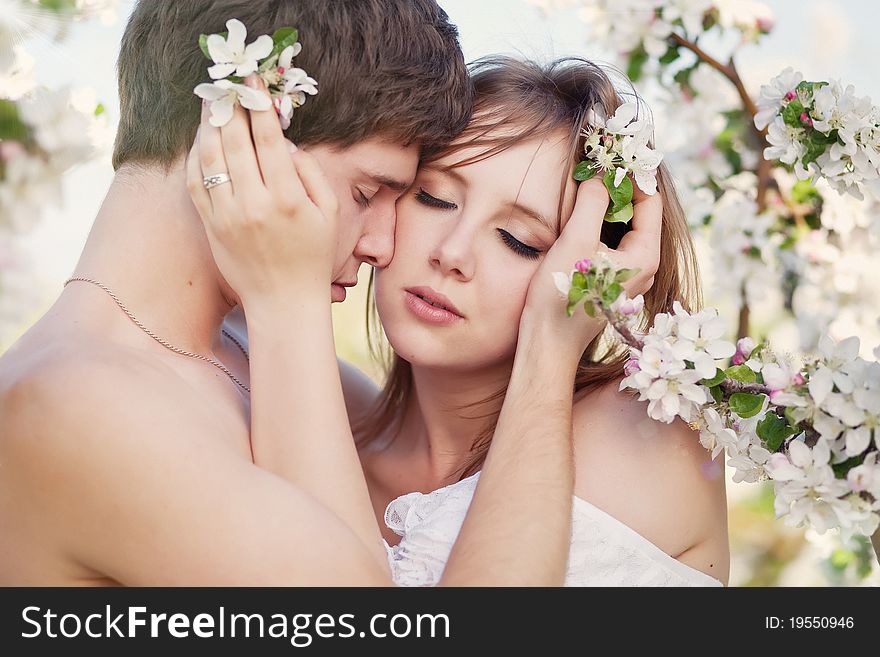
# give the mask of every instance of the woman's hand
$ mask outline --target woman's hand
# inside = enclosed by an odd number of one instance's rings
[[[275,111],[248,111],[237,105],[232,120],[222,128],[212,127],[208,121],[209,112],[204,105],[199,131],[187,161],[187,184],[193,201],[204,224],[212,252],[221,273],[242,302],[306,295],[329,301],[337,228],[338,201],[315,159],[299,150],[284,137]],[[205,190],[204,177],[227,173],[230,181]],[[247,84],[266,90],[259,78],[252,75]]]
[[[600,233],[609,200],[608,193],[600,179],[595,178],[579,184],[575,206],[568,220],[563,223],[560,236],[548,252],[532,280],[521,322],[521,330],[539,329],[570,346],[578,359],[589,344],[604,329],[605,321],[601,318],[592,319],[584,313],[575,313],[574,318],[566,315],[566,302],[554,284],[552,274],[556,272],[570,273],[577,261],[603,253],[619,267],[638,269],[638,273],[623,286],[630,297],[647,292],[653,284],[660,260],[660,241],[663,205],[660,194],[646,195],[636,188],[632,229],[625,235],[617,249],[611,249],[600,242]]]

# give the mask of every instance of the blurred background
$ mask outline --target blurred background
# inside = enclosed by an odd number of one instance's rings
[[[0,183],[0,353],[51,305],[73,268],[112,176],[109,154],[118,113],[114,65],[131,0],[0,0],[0,172],[6,176],[5,188]],[[838,79],[855,86],[858,95],[880,99],[880,80],[874,70],[880,54],[875,28],[880,22],[880,4],[862,0],[769,0],[764,3],[774,15],[774,29],[758,44],[739,47],[735,61],[747,87],[753,91],[790,65],[812,80]],[[866,539],[842,543],[836,533],[819,534],[789,527],[774,518],[772,488],[767,484],[737,484],[729,482],[730,526],[733,557],[730,584],[736,586],[880,585],[880,572]],[[560,0],[438,0],[459,28],[467,60],[494,53],[507,53],[542,60],[573,54],[627,67],[609,45],[593,39],[579,7],[589,3]],[[33,96],[40,87],[50,91],[33,114],[42,127],[51,175],[40,188],[27,184],[29,172],[12,170],[13,152],[2,128],[11,100]],[[880,342],[878,281],[868,279],[880,263],[875,251],[872,259],[858,261],[858,271],[839,285],[857,285],[855,311],[835,314],[822,325],[838,337],[861,335],[865,355]],[[365,326],[366,284],[354,289],[345,304],[334,306],[338,353],[380,380],[382,374],[367,353]],[[752,320],[779,348],[804,349],[804,312],[797,318],[784,311],[785,300],[771,284],[752,300]],[[692,127],[675,113],[654,109],[660,150],[672,151],[687,140]],[[730,338],[735,336],[737,304],[724,296],[713,280],[711,240],[702,243],[707,279],[707,301],[732,318]],[[636,86],[650,102],[663,94],[648,83]],[[710,38],[701,45],[725,47]],[[763,285],[760,276],[749,284]],[[363,284],[369,272],[362,268]]]

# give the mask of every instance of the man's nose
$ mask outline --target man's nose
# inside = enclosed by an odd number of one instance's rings
[[[394,239],[396,223],[396,211],[395,204],[391,203],[388,207],[381,210],[378,207],[366,222],[364,232],[356,247],[354,254],[360,260],[378,268],[383,268],[389,266],[394,254]]]

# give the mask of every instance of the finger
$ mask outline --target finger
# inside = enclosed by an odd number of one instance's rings
[[[601,229],[610,199],[607,191],[601,180],[592,179],[581,183],[578,188],[575,205],[569,218],[563,228],[558,242],[565,244],[566,251],[572,251],[571,255],[576,259],[586,257],[592,254],[599,244]]]
[[[274,110],[264,111],[251,110],[249,113],[251,130],[259,166],[265,186],[273,190],[281,190],[286,188],[295,174],[295,168],[290,158],[289,143],[285,139],[278,116]],[[247,78],[246,84],[250,87],[267,94],[265,84],[258,75],[252,75]]]
[[[657,193],[651,196],[647,196],[633,206],[633,217],[631,221],[632,229],[623,236],[617,250],[626,259],[647,257],[650,261],[655,255],[659,259],[660,247],[660,239],[662,231],[663,204],[661,194]]]
[[[202,117],[197,137],[198,151],[198,159],[201,171],[202,182],[206,177],[214,175],[228,173],[226,161],[221,141],[220,130],[209,123],[210,111],[206,102],[202,108]],[[207,191],[212,203],[212,208],[219,204],[233,204],[233,181],[214,186]]]
[[[220,129],[222,148],[229,169],[229,173],[235,184],[235,193],[245,198],[253,198],[264,192],[264,185],[251,136],[251,130],[248,112],[237,102],[234,107],[232,119]]]
[[[190,196],[197,210],[202,217],[210,216],[212,212],[212,205],[209,192],[204,187],[202,171],[199,161],[199,134],[198,130],[195,139],[186,159],[186,173],[187,187],[190,193]]]
[[[316,158],[308,153],[299,150],[292,155],[292,160],[304,189],[309,198],[324,214],[328,218],[335,218],[338,207],[338,199]]]

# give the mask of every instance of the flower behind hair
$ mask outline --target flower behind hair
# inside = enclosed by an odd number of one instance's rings
[[[305,104],[306,96],[318,94],[317,81],[309,76],[303,69],[292,67],[292,59],[301,52],[302,46],[298,41],[298,31],[293,28],[280,28],[272,36],[262,35],[246,46],[247,30],[243,23],[235,18],[226,22],[228,33],[201,35],[199,44],[206,57],[215,62],[207,71],[214,82],[200,84],[193,89],[195,94],[210,103],[212,126],[221,127],[231,120],[236,102],[253,111],[266,111],[274,107],[284,129],[289,128],[294,109]],[[270,96],[242,84],[244,78],[255,73],[262,79]]]

